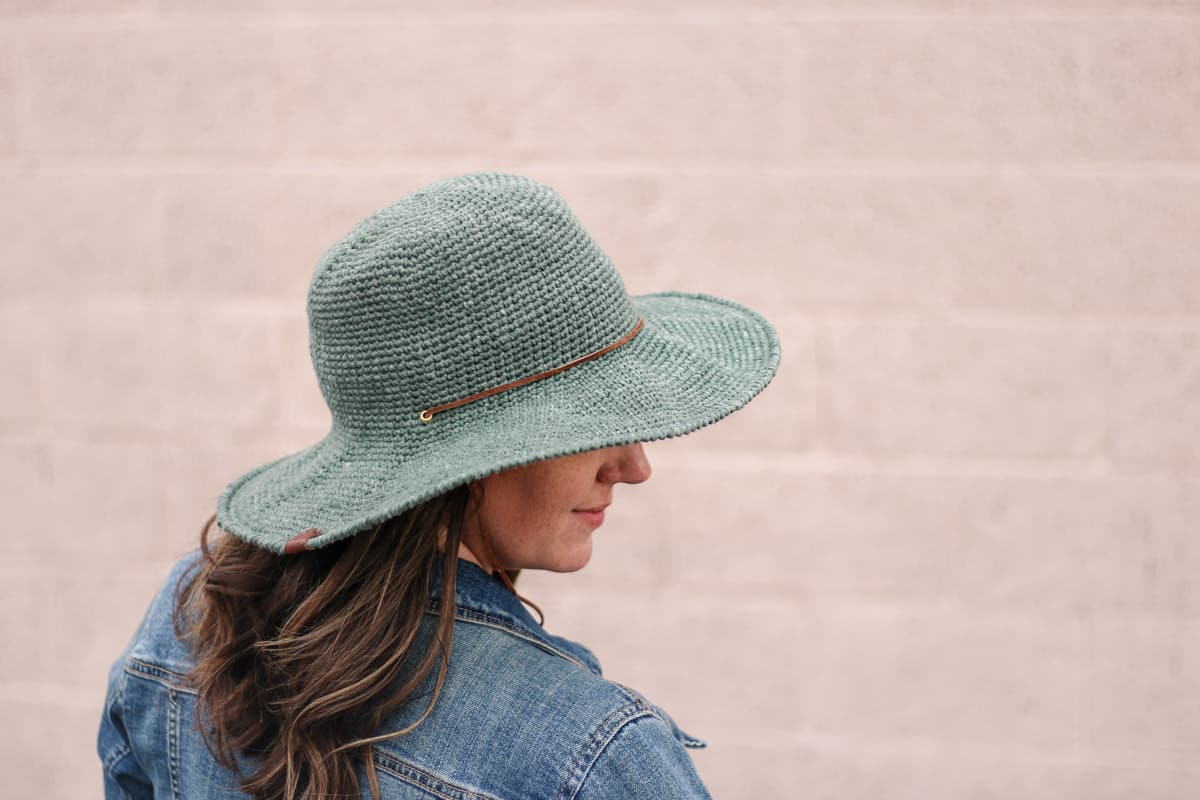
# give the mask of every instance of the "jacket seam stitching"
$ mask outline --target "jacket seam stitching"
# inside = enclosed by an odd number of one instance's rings
[[[111,697],[105,708],[105,714],[111,721],[114,709],[121,707],[122,724],[121,722],[122,737],[115,751],[103,759],[102,766],[106,773],[113,775],[111,768],[124,757],[132,753],[132,749],[124,731],[123,716],[123,707],[125,691],[125,676],[123,671],[121,676],[115,683]]]
[[[638,700],[634,700],[611,713],[589,733],[585,746],[577,750],[567,770],[567,777],[558,796],[564,800],[574,800],[585,783],[596,763],[612,741],[629,723],[647,716],[656,717],[653,710]]]
[[[164,677],[169,676],[179,679],[183,679],[184,675],[157,664],[131,656],[127,660],[127,664],[143,671]]]
[[[108,775],[115,779],[115,774],[113,771],[113,767],[122,760],[127,757],[132,755],[132,750],[127,743],[122,742],[117,749],[104,758],[102,764],[103,768]]]
[[[551,644],[531,635],[510,622],[488,614],[470,609],[460,608],[455,614],[455,618],[471,624],[477,624],[495,628],[528,642],[551,654],[562,658],[591,673],[591,669],[578,659]],[[434,616],[438,616],[436,612],[427,609],[424,613]]]
[[[685,731],[669,716],[665,710],[657,706],[637,690],[632,687],[609,680],[618,686],[632,699],[636,699],[649,707],[653,715],[664,723],[672,732],[676,739],[689,748],[707,748],[707,741],[690,735]]]
[[[195,695],[197,691],[182,684],[185,679],[184,675],[149,662],[133,657],[129,657],[124,666],[124,672],[135,677],[155,681],[168,688],[182,693]],[[176,679],[179,683],[172,682],[171,678]]]
[[[173,798],[179,798],[181,793],[180,785],[179,752],[179,701],[178,694],[172,689],[168,689],[168,766],[170,774],[171,789]]]
[[[394,755],[373,750],[376,766],[399,780],[431,793],[445,800],[499,800],[494,796],[467,788]],[[414,774],[406,774],[402,770],[407,770]],[[454,792],[449,794],[446,790]]]

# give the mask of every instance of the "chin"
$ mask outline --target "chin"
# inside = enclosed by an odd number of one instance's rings
[[[584,546],[572,551],[560,554],[553,559],[552,565],[544,567],[544,569],[560,573],[568,573],[580,570],[589,563],[592,553],[592,548],[590,538]]]

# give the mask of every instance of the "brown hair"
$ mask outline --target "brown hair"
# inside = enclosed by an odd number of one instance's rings
[[[208,520],[201,533],[202,561],[197,572],[181,581],[173,621],[177,636],[191,645],[196,661],[186,680],[197,692],[196,726],[215,760],[238,775],[239,787],[256,800],[300,800],[304,798],[360,796],[356,759],[364,760],[373,798],[381,795],[372,757],[372,743],[410,732],[430,714],[446,679],[453,632],[455,602],[439,603],[435,633],[410,674],[401,675],[430,602],[430,574],[439,550],[444,553],[441,576],[444,598],[455,598],[457,557],[471,486],[465,484],[367,530],[318,549],[284,557],[225,533],[211,551],[207,535],[215,517]],[[372,737],[386,717],[411,695],[437,662],[438,672],[430,703],[418,720],[402,730]],[[243,776],[235,760],[238,753],[258,760],[258,771]],[[520,570],[496,570],[511,589]]]

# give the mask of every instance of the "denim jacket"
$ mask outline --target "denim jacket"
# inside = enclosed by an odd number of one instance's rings
[[[667,713],[630,688],[604,678],[594,654],[581,644],[547,633],[503,584],[473,562],[458,558],[455,625],[448,676],[432,712],[413,732],[374,744],[373,759],[384,799],[517,800],[522,797],[597,800],[604,798],[710,798],[685,748],[706,746],[681,730]],[[244,798],[233,774],[213,760],[195,726],[195,693],[181,681],[192,665],[187,647],[175,638],[171,618],[176,587],[185,570],[200,558],[198,549],[176,562],[127,647],[112,666],[97,740],[107,800]],[[386,722],[382,733],[413,723],[427,707],[437,672],[436,666],[421,686]],[[440,561],[435,559],[431,577],[431,595],[417,647],[423,648],[432,634],[441,597]],[[371,797],[364,766],[358,766],[362,798]],[[253,768],[253,762],[238,761],[244,772]]]

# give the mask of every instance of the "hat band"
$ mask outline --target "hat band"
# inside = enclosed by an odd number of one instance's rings
[[[625,344],[634,338],[643,326],[644,318],[640,317],[631,331],[619,340],[598,350],[546,371],[519,379],[452,401],[419,411],[420,421],[427,423],[431,421],[434,414],[484,398],[509,389],[516,388],[552,376],[577,365],[605,354]]]

